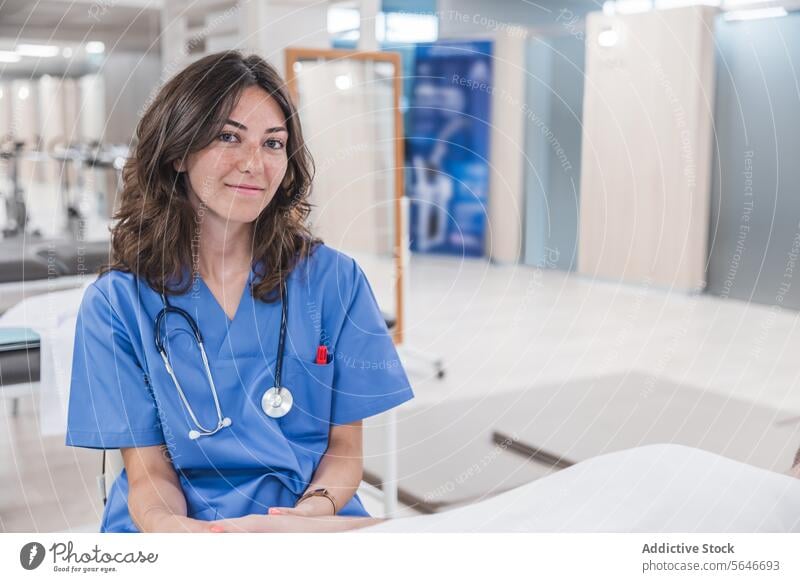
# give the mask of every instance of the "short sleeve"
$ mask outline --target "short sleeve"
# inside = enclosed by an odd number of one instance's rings
[[[354,280],[350,299],[340,332],[334,348],[334,373],[331,424],[347,424],[383,412],[413,398],[413,392],[368,280],[359,266],[353,262]]]
[[[146,375],[135,352],[124,324],[108,299],[96,285],[90,285],[85,293],[78,314],[75,337],[69,399],[66,445],[100,449],[109,449],[158,445],[165,443],[154,397],[147,384]]]

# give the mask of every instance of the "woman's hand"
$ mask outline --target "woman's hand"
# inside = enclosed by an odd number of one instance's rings
[[[216,533],[242,533],[244,532],[263,533],[305,531],[311,531],[303,529],[297,530],[296,517],[291,518],[288,516],[272,516],[256,514],[251,514],[242,517],[217,520],[210,523],[212,530]]]
[[[333,516],[334,508],[330,500],[322,496],[313,496],[307,498],[294,507],[270,507],[268,511],[268,515],[291,515],[304,517],[325,516]]]
[[[317,517],[308,517],[296,515],[268,515],[252,514],[243,517],[217,520],[209,523],[213,532],[220,533],[224,532],[235,533],[253,532],[268,533],[293,533],[345,531],[364,527],[380,523],[383,519],[329,516]]]
[[[201,520],[173,514],[166,514],[153,520],[151,531],[161,533],[217,533],[213,527],[213,522]]]

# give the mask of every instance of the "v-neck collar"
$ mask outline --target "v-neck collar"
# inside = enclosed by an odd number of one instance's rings
[[[225,319],[227,326],[230,327],[237,319],[248,297],[252,295],[252,284],[254,276],[254,269],[252,264],[249,272],[235,311],[232,319],[229,317],[222,304],[218,301],[216,297],[200,275],[199,273],[195,276],[207,295]]]

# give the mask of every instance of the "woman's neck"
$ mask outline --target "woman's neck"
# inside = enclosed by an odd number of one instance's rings
[[[198,237],[194,251],[199,254],[195,259],[195,268],[199,270],[201,276],[206,280],[223,281],[241,274],[244,270],[249,271],[252,263],[252,225],[244,223],[233,223],[222,220],[208,212],[199,225]]]

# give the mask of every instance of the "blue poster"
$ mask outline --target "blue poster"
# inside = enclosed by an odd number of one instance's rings
[[[488,163],[492,74],[491,59],[492,45],[490,41],[448,41],[416,46],[413,87],[408,115],[406,162],[410,174],[406,184],[411,207],[410,224],[411,251],[472,256],[483,256],[486,224],[489,175]]]

